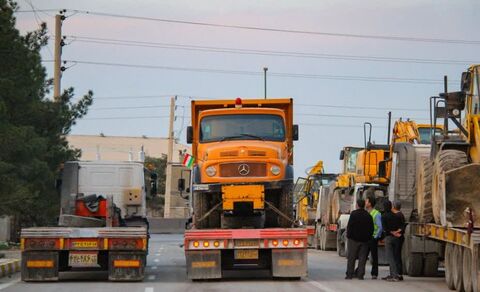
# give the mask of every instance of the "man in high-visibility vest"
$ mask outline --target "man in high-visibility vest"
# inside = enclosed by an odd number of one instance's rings
[[[365,201],[366,209],[372,217],[374,224],[374,230],[373,235],[369,242],[369,252],[372,260],[372,264],[371,273],[372,279],[377,279],[378,275],[378,242],[382,235],[383,231],[381,219],[381,212],[375,209],[376,201],[375,195],[373,190],[366,190],[366,199]]]

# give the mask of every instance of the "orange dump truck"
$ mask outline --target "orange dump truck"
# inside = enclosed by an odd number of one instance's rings
[[[222,278],[223,271],[241,269],[262,269],[270,270],[273,277],[299,277],[306,276],[306,262],[307,234],[305,229],[293,227],[293,141],[298,139],[298,127],[293,124],[293,99],[243,99],[238,98],[234,100],[192,101],[192,126],[187,129],[187,142],[192,144],[192,152],[195,160],[192,176],[192,190],[193,228],[185,232],[185,251],[187,262],[187,274],[190,279]]]

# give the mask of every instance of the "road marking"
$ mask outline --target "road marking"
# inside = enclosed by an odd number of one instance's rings
[[[160,253],[156,253],[155,256],[160,256],[161,254]]]
[[[154,262],[159,262],[159,259],[154,259]]]
[[[148,280],[155,280],[155,275],[149,275],[148,278]]]
[[[11,280],[8,282],[4,283],[0,283],[0,290],[2,290],[20,282],[20,276],[18,272],[16,275],[12,276]],[[3,278],[5,279],[8,277]]]
[[[154,266],[150,269],[156,270],[157,268],[157,266]]]
[[[330,288],[319,282],[308,279],[306,282],[307,283],[315,287],[320,289],[321,291],[326,292],[335,292],[336,290]]]
[[[154,292],[154,288],[152,287],[146,287],[145,290],[145,292]]]

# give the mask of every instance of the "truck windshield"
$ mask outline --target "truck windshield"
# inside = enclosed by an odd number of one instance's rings
[[[285,141],[285,127],[283,118],[277,115],[255,114],[241,114],[239,115],[228,115],[208,116],[203,118],[200,124],[200,142],[209,142],[231,140],[260,140],[281,141]]]
[[[427,145],[431,143],[431,128],[425,127],[420,127],[422,128],[418,128],[418,130],[420,137],[420,144],[427,144]],[[442,133],[442,130],[437,128],[435,130],[435,135],[438,135]]]

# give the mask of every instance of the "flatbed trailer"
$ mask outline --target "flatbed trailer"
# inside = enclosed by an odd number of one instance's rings
[[[96,228],[74,227],[35,227],[22,229],[21,234],[22,264],[21,275],[22,281],[59,281],[59,272],[68,271],[108,271],[108,279],[112,281],[143,281],[148,247],[148,240],[147,229],[143,227],[100,227]]]
[[[272,277],[285,278],[299,278],[307,276],[307,228],[266,228],[264,229],[193,229],[185,231],[184,242],[188,278],[193,280],[206,279],[218,279],[223,277],[223,272],[229,270],[269,270]]]
[[[479,250],[480,244],[480,229],[473,229],[471,233],[467,228],[456,228],[443,226],[431,223],[424,224],[420,223],[409,223],[412,235],[437,241],[444,244],[444,255],[445,275],[446,283],[449,289],[460,291],[480,291],[480,254]]]

